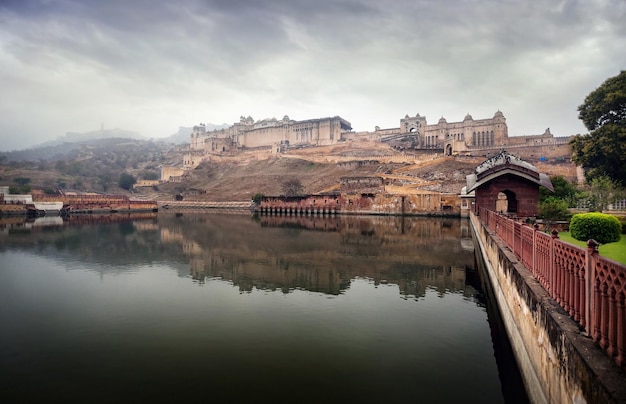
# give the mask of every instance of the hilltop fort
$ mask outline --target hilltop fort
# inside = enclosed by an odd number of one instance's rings
[[[508,150],[514,149],[516,154],[523,158],[569,158],[570,153],[568,143],[569,137],[554,137],[547,128],[544,134],[509,137],[506,119],[501,111],[497,111],[492,118],[475,119],[468,113],[461,122],[449,122],[442,116],[436,124],[428,124],[426,117],[417,114],[413,117],[407,115],[400,120],[398,127],[383,129],[377,126],[374,131],[353,132],[350,122],[338,116],[298,121],[292,120],[286,114],[281,121],[274,118],[255,121],[252,117],[241,117],[239,122],[225,129],[207,131],[203,124],[194,127],[190,137],[190,146],[183,158],[183,169],[192,169],[211,156],[235,155],[239,152],[257,151],[269,154],[284,153],[290,150],[307,147],[333,145],[346,142],[367,141],[386,143],[395,149],[410,152],[429,153],[450,156],[482,156],[495,153],[504,148]]]

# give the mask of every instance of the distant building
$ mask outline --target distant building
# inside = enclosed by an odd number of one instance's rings
[[[399,127],[382,129],[377,126],[373,132],[352,132],[351,124],[339,116],[299,121],[291,120],[286,114],[281,121],[275,118],[256,121],[251,117],[240,116],[240,121],[227,128],[210,131],[202,124],[194,127],[190,137],[189,150],[184,154],[183,169],[191,169],[197,167],[201,162],[213,156],[245,150],[266,150],[271,153],[281,153],[295,147],[331,145],[340,142],[364,140],[384,142],[402,150],[420,150],[455,155],[493,156],[503,149],[514,149],[517,155],[530,159],[544,159],[551,158],[565,160],[571,155],[568,143],[570,137],[554,137],[548,128],[542,135],[517,136],[509,137],[506,119],[501,111],[497,111],[492,118],[475,119],[468,113],[461,122],[449,122],[442,116],[436,124],[428,124],[426,118],[417,113],[413,118],[407,115],[401,119]]]
[[[262,148],[276,148],[277,152],[284,151],[287,147],[308,146],[318,146],[334,144],[340,141],[341,133],[352,130],[350,122],[338,116],[300,121],[291,120],[286,114],[281,121],[275,118],[256,121],[250,116],[246,117],[241,116],[240,121],[228,128],[207,132],[204,125],[195,126],[190,136],[190,148],[184,159],[184,167],[189,168],[196,167],[209,153],[222,153],[236,150]]]

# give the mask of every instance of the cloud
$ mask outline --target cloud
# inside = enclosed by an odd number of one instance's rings
[[[439,1],[305,0],[232,0],[134,1],[24,0],[0,4],[0,82],[4,95],[0,101],[0,150],[27,147],[71,131],[87,131],[104,125],[138,131],[148,136],[164,136],[199,122],[235,122],[241,114],[260,118],[288,115],[295,120],[340,114],[358,130],[397,126],[401,117],[421,113],[433,124],[442,114],[450,121],[461,120],[468,111],[476,118],[491,117],[498,108],[506,114],[510,134],[540,134],[547,126],[559,137],[585,131],[575,110],[589,92],[626,67],[626,56],[621,48],[626,38],[626,3],[620,0],[565,1],[471,0]]]

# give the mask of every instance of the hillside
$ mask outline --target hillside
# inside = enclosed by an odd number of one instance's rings
[[[395,150],[385,144],[370,142],[349,142],[330,146],[293,149],[283,154],[272,154],[267,150],[240,152],[230,155],[214,156],[184,176],[181,182],[160,184],[156,187],[139,188],[133,192],[135,197],[148,199],[173,200],[176,194],[183,194],[186,200],[227,201],[249,201],[255,194],[278,195],[283,194],[282,185],[288,179],[299,179],[308,194],[327,193],[339,190],[341,177],[377,176],[383,178],[386,193],[408,194],[429,191],[458,193],[465,184],[465,179],[485,157],[445,157],[427,152],[408,154]],[[28,180],[28,187],[53,192],[60,188],[81,191],[116,193],[129,193],[117,186],[121,173],[129,173],[136,178],[151,179],[158,178],[160,166],[180,166],[185,147],[166,143],[127,139],[107,139],[97,141],[75,143],[64,148],[63,153],[55,154],[51,148],[36,149],[37,154],[46,153],[50,158],[17,162],[4,158],[4,164],[0,165],[0,185],[14,186],[21,181]],[[561,175],[571,182],[576,179],[575,167],[569,163],[551,164],[532,161],[539,170],[549,175]]]
[[[158,195],[150,190],[142,190],[144,194],[160,198],[171,198],[178,193],[184,194],[186,200],[200,200],[223,201],[248,200],[257,193],[268,195],[282,195],[282,182],[294,178],[299,179],[303,185],[305,193],[312,194],[338,191],[341,177],[377,176],[383,178],[386,185],[386,192],[397,193],[418,193],[424,191],[433,191],[458,193],[465,184],[465,176],[471,173],[482,160],[475,158],[456,159],[451,157],[442,157],[434,158],[433,155],[407,156],[379,143],[351,143],[331,146],[306,148],[260,160],[254,158],[250,155],[240,155],[238,159],[226,162],[206,161],[188,174],[181,183],[165,184],[159,187]]]

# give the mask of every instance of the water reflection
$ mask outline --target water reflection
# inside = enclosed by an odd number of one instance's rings
[[[466,272],[474,263],[467,221],[456,219],[428,219],[424,218],[340,216],[336,217],[257,217],[192,213],[143,213],[127,215],[82,215],[69,217],[37,218],[33,220],[0,219],[0,236],[3,240],[3,248],[12,247],[33,249],[41,254],[60,259],[69,258],[98,263],[98,271],[122,273],[131,265],[167,262],[188,263],[188,269],[177,267],[180,276],[189,276],[200,285],[208,279],[219,278],[230,281],[243,292],[255,290],[280,290],[286,293],[298,289],[336,295],[350,287],[350,280],[357,278],[369,278],[376,284],[395,284],[406,298],[422,298],[430,287],[440,294],[451,292],[472,296],[476,291],[466,286]]]
[[[521,395],[497,374],[514,365],[507,356],[503,363],[500,336],[490,333],[485,305],[467,221],[456,219],[384,217],[257,217],[184,212],[134,215],[81,216],[40,221],[6,218],[0,220],[0,321],[13,326],[0,336],[1,376],[11,397],[36,396],[40,401],[53,395],[78,399],[94,394],[106,402],[164,400],[186,399],[243,402],[267,401],[302,402],[341,401],[386,402],[422,401],[427,402],[515,402]]]

